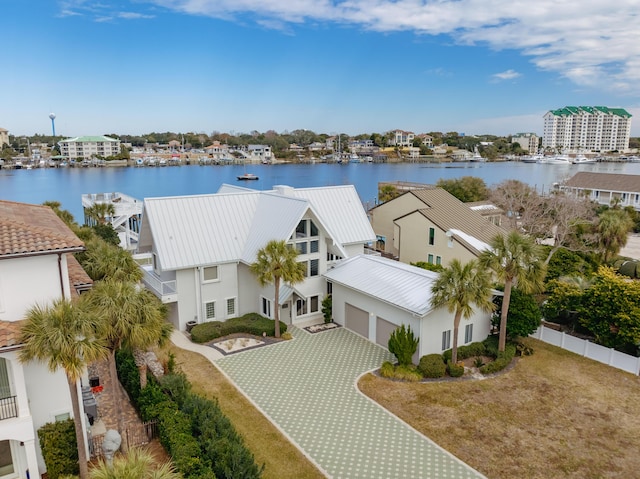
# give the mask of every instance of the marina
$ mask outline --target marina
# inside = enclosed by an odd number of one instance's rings
[[[586,164],[549,164],[514,162],[468,162],[433,164],[425,163],[349,163],[340,164],[317,163],[311,164],[250,165],[252,172],[259,179],[245,182],[252,188],[260,190],[270,189],[275,185],[286,185],[304,187],[354,184],[364,205],[370,207],[376,205],[378,181],[403,181],[435,184],[438,180],[472,176],[482,178],[489,187],[508,179],[516,179],[529,184],[542,192],[549,191],[555,183],[562,182],[580,171],[640,174],[640,162],[606,162]],[[202,166],[196,164],[190,166],[155,168],[37,168],[30,170],[0,170],[0,199],[39,204],[45,201],[59,201],[64,209],[70,210],[78,222],[83,222],[82,195],[97,192],[121,192],[135,198],[215,193],[222,184],[240,184],[237,178],[246,172],[243,165],[214,166],[210,165]]]

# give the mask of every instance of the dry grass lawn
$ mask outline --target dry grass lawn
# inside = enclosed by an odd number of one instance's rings
[[[477,381],[414,383],[395,382],[369,374],[363,377],[359,385],[363,392],[443,447],[491,479],[510,478],[640,478],[640,379],[635,376],[587,359],[533,339],[526,339],[535,350],[535,355],[520,359],[512,370],[494,378]]]
[[[262,479],[317,479],[324,477],[316,467],[268,420],[205,358],[199,354],[183,350],[172,345],[167,349],[175,355],[177,365],[186,375],[193,387],[193,391],[211,399],[217,399],[221,409],[244,439],[247,446],[253,453],[257,464],[266,464]]]

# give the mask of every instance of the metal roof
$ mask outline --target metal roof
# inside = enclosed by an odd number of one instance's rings
[[[402,309],[421,318],[431,311],[431,290],[433,283],[438,277],[437,273],[429,271],[403,263],[378,256],[370,255],[359,255],[343,261],[323,275],[326,279],[336,284],[342,285]]]
[[[571,178],[564,183],[563,188],[569,187],[603,191],[619,192],[640,193],[640,175],[619,174],[611,173],[584,172],[578,172]]]
[[[344,244],[373,242],[375,237],[354,187],[328,187],[297,190],[289,187],[278,187],[270,191],[258,191],[224,185],[221,193],[206,195],[158,198],[145,198],[143,220],[150,228],[141,228],[141,243],[145,242],[143,236],[148,230],[152,236],[161,270],[172,270],[237,261],[254,262],[257,251],[272,239],[288,240],[301,219],[310,211],[318,220],[318,225],[341,249]]]

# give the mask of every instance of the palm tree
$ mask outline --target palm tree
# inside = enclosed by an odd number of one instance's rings
[[[94,281],[108,279],[134,283],[142,279],[143,273],[139,266],[134,260],[131,253],[117,246],[108,243],[99,238],[95,238],[88,242],[86,251],[78,258],[84,269]]]
[[[94,203],[91,207],[85,208],[85,215],[89,218],[95,220],[99,224],[106,224],[106,218],[111,217],[115,215],[115,206],[111,203]]]
[[[452,357],[452,363],[457,363],[458,332],[461,318],[469,319],[473,315],[474,309],[473,305],[484,311],[489,311],[493,309],[493,304],[491,298],[490,275],[473,260],[463,265],[458,259],[453,259],[447,268],[440,272],[438,278],[434,283],[431,290],[432,296],[431,303],[434,308],[446,306],[449,312],[454,314],[454,323]]]
[[[279,311],[280,307],[279,302],[279,293],[281,280],[291,284],[302,282],[306,275],[306,267],[304,263],[297,262],[296,258],[298,254],[296,249],[289,245],[283,240],[270,240],[263,248],[258,251],[256,260],[250,267],[252,272],[256,275],[257,279],[261,286],[274,283],[274,308],[275,330],[275,337],[280,338]]]
[[[53,372],[60,368],[65,371],[71,398],[79,460],[80,479],[88,478],[88,470],[83,428],[77,388],[77,384],[89,363],[104,358],[109,353],[103,342],[94,336],[94,320],[86,311],[67,300],[59,299],[50,306],[34,306],[27,313],[25,322],[22,327],[20,341],[23,346],[19,354],[20,362],[38,361],[47,363],[49,370]]]
[[[610,209],[600,213],[596,228],[598,236],[598,245],[602,253],[603,260],[605,263],[611,260],[627,243],[627,236],[633,227],[633,222],[629,215],[625,210],[615,209]]]
[[[546,272],[546,266],[541,259],[541,251],[533,238],[523,235],[513,230],[506,235],[498,235],[490,243],[490,249],[483,251],[479,257],[481,267],[489,268],[493,270],[499,280],[504,282],[504,296],[501,311],[499,342],[499,351],[504,351],[506,344],[506,327],[511,291],[514,286],[526,293],[532,293],[541,290]]]
[[[96,314],[98,335],[105,340],[109,353],[109,368],[112,384],[118,384],[115,357],[116,352],[124,346],[134,349],[144,350],[162,344],[171,335],[172,327],[166,320],[166,310],[157,298],[149,291],[132,282],[122,282],[109,279],[97,282],[91,291],[81,297],[89,310]],[[124,425],[120,407],[118,402],[118,417],[120,433],[123,433]],[[146,386],[146,369],[140,367],[141,387]],[[121,388],[116,388],[118,397],[124,401],[124,395]],[[126,450],[126,443],[122,445]]]
[[[150,452],[137,448],[133,448],[126,456],[120,456],[115,458],[112,465],[102,460],[90,471],[90,479],[120,479],[124,478],[133,479],[179,479],[183,476],[176,472],[170,462],[157,465],[154,457]]]

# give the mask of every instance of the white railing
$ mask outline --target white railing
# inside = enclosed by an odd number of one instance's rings
[[[585,357],[631,373],[636,375],[640,375],[640,358],[636,357],[602,346],[596,344],[544,326],[540,326],[531,336],[532,337]]]
[[[152,289],[160,295],[164,296],[176,294],[177,290],[176,285],[176,280],[163,281],[157,276],[152,272],[145,269],[144,272],[143,282]]]

